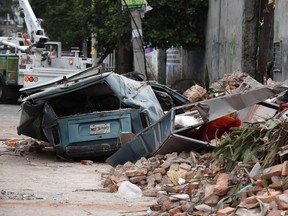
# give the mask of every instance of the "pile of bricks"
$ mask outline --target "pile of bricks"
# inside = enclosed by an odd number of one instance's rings
[[[213,215],[217,216],[236,215],[255,215],[281,216],[288,208],[288,162],[265,169],[253,178],[249,177],[249,172],[245,166],[237,165],[231,173],[222,173],[219,167],[215,165],[213,153],[183,152],[179,154],[175,153],[164,155],[157,155],[148,159],[143,158],[135,163],[128,162],[111,169],[111,172],[103,174],[104,180],[102,184],[112,192],[116,192],[122,182],[129,181],[141,188],[144,196],[157,197],[157,202],[150,207],[149,211],[149,215],[155,215],[167,216],[174,215],[178,216],[191,215]]]

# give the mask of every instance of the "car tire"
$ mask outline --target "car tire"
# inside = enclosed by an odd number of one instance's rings
[[[6,92],[4,80],[3,76],[0,75],[0,103],[4,103],[5,101],[5,90]]]

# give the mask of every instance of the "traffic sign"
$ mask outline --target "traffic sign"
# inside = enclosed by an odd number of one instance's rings
[[[121,0],[123,9],[145,9],[147,4],[146,0]]]

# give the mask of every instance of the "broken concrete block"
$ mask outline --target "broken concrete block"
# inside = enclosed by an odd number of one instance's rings
[[[139,183],[143,180],[145,180],[146,183],[146,175],[142,175],[144,176],[138,176],[132,177],[128,180],[132,183],[135,184],[135,183]]]
[[[226,208],[218,210],[217,215],[218,216],[227,216],[232,213],[235,212],[235,208],[230,207],[226,207]]]
[[[117,196],[119,196],[125,198],[138,198],[142,197],[143,194],[141,189],[136,185],[131,183],[132,182],[126,181],[122,183],[121,184],[118,189]]]
[[[218,176],[214,190],[215,194],[220,195],[218,196],[223,196],[227,194],[228,190],[229,178],[229,174],[223,173],[222,173]]]
[[[281,194],[275,197],[277,198],[275,200],[277,204],[279,209],[282,210],[288,210],[288,195],[286,194]]]

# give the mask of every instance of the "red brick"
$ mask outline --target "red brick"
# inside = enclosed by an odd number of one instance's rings
[[[146,180],[146,176],[144,174],[143,176],[139,176],[131,177],[129,180],[130,182],[134,184],[137,183],[141,182],[142,180]]]
[[[217,212],[217,216],[227,216],[235,211],[235,208],[229,207],[225,207],[227,208],[221,209]]]
[[[222,196],[226,195],[228,191],[229,175],[230,174],[222,173],[218,176],[216,183],[214,191],[216,195]]]
[[[142,176],[147,174],[148,170],[144,168],[140,169],[136,169],[128,170],[125,172],[125,174],[127,177]]]
[[[281,216],[282,210],[274,210],[270,211],[267,215],[268,216]]]
[[[159,168],[154,169],[153,173],[155,174],[156,173],[161,173],[163,176],[166,172],[167,171],[163,168],[161,167],[157,167]]]
[[[156,173],[154,174],[155,180],[157,183],[160,183],[162,179],[162,174],[160,173]]]
[[[264,186],[263,180],[261,179],[257,179],[255,183],[256,186],[261,187],[263,188]]]
[[[282,210],[288,210],[288,195],[286,194],[281,194],[275,197],[277,198],[275,200],[277,204],[279,209]]]
[[[157,197],[157,190],[151,189],[147,189],[143,191],[143,195],[149,197]]]
[[[248,197],[245,199],[245,203],[250,204],[256,204],[258,201],[256,197],[257,196],[250,196],[252,197]]]
[[[113,184],[114,185],[109,185],[108,187],[110,192],[113,193],[118,191],[118,186]]]
[[[282,172],[282,164],[280,164],[278,165],[272,166],[263,170],[263,177],[266,179],[268,179],[272,177],[273,176],[281,176]]]
[[[285,161],[282,165],[282,171],[281,175],[284,176],[288,176],[288,161]]]
[[[271,191],[269,195],[267,192],[260,196],[257,196],[258,199],[265,203],[270,203],[275,200],[276,196],[282,193],[278,191],[273,191],[272,193]]]
[[[104,188],[108,187],[108,186],[113,184],[112,180],[110,178],[106,178],[104,181],[103,186]]]
[[[170,216],[174,216],[179,213],[182,213],[182,209],[181,206],[177,206],[179,207],[176,207],[170,210],[169,213]]]
[[[154,174],[152,175],[147,176],[147,180],[146,178],[147,183],[147,187],[149,188],[153,188],[155,184],[156,179],[155,181],[155,175]]]
[[[81,164],[86,165],[92,165],[93,163],[93,161],[89,160],[81,160]]]
[[[190,171],[191,170],[191,166],[185,163],[182,163],[178,166],[180,167],[178,168],[186,171]]]
[[[131,163],[133,162],[127,161],[122,167],[123,170],[125,171],[131,169],[135,169],[136,168],[135,164]]]
[[[172,205],[172,202],[168,199],[169,200],[164,200],[161,207],[161,211],[165,211],[170,209]]]

